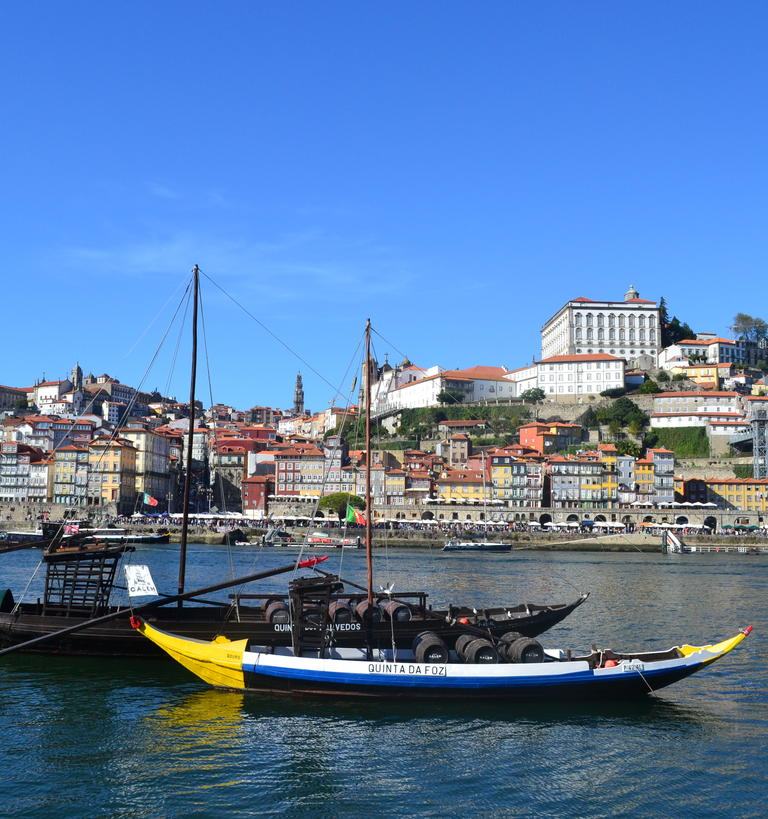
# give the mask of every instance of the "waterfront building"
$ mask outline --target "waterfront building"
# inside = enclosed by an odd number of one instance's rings
[[[0,502],[7,503],[24,503],[30,501],[30,494],[37,499],[39,495],[38,491],[31,492],[32,465],[44,461],[44,456],[40,449],[26,444],[13,441],[5,441],[0,446]]]
[[[652,460],[654,481],[653,486],[654,503],[664,505],[671,503],[674,499],[674,465],[675,461],[674,452],[665,448],[656,448],[647,450],[647,455]]]
[[[436,482],[438,497],[444,500],[471,501],[480,502],[490,499],[492,495],[491,488],[483,475],[482,471],[475,471],[455,469],[446,469],[440,475]]]
[[[585,456],[553,456],[548,459],[547,468],[549,484],[550,505],[555,508],[599,508],[605,506],[605,499],[603,493],[603,464]]]
[[[255,475],[243,480],[241,484],[242,496],[241,503],[243,514],[250,517],[263,519],[267,517],[269,506],[269,497],[273,495],[275,479],[273,475]]]
[[[39,504],[52,502],[53,496],[54,459],[44,456],[38,460],[31,459],[30,463],[29,476],[29,486],[27,502],[31,504]]]
[[[53,499],[55,503],[71,506],[86,506],[88,498],[89,457],[89,448],[73,445],[61,446],[54,454],[53,459],[54,472],[53,487]]]
[[[641,298],[631,285],[622,301],[597,300],[581,297],[570,300],[553,316],[544,325],[541,332],[543,359],[566,355],[604,353],[623,358],[642,368],[646,365],[655,366],[660,348],[661,333],[658,304],[654,301]]]
[[[528,458],[518,458],[513,455],[510,448],[505,447],[493,451],[490,456],[490,472],[494,498],[518,506],[536,508],[544,505],[544,466],[542,462]]]
[[[323,451],[313,444],[296,444],[275,452],[275,494],[277,498],[306,497],[319,497],[323,492],[323,481],[325,460]]]
[[[133,443],[125,438],[103,436],[96,439],[89,444],[87,455],[88,471],[87,492],[88,504],[92,506],[100,506],[114,503],[119,514],[132,514],[144,497],[137,498],[136,479],[137,450]]]
[[[416,506],[424,504],[428,498],[432,498],[433,488],[432,476],[428,470],[414,468],[405,470],[405,471],[405,486],[403,502],[406,505]]]
[[[399,469],[389,469],[384,472],[385,495],[385,504],[389,506],[396,505],[398,506],[403,504],[405,496],[406,484],[406,474],[405,470]]]
[[[154,511],[166,511],[169,491],[169,468],[170,448],[169,439],[164,435],[145,428],[136,426],[117,429],[120,437],[132,443],[136,451],[135,476],[135,491],[140,494],[145,493],[159,501],[161,505]],[[195,454],[193,449],[193,459]]]
[[[768,510],[768,479],[739,478],[731,479],[706,479],[707,502],[716,503],[719,508],[756,512],[765,514]],[[759,523],[763,523],[762,517]]]

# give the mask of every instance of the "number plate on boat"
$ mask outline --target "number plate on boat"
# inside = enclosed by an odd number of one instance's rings
[[[622,665],[622,670],[625,672],[641,672],[645,670],[645,664],[639,661],[629,661]]]

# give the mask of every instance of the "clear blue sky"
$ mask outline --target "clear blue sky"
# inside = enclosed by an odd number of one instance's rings
[[[163,306],[196,262],[334,384],[340,382],[367,315],[391,343],[421,366],[522,365],[540,352],[540,325],[570,297],[621,298],[630,283],[646,298],[666,297],[671,311],[699,330],[725,332],[737,310],[767,317],[768,65],[768,9],[764,2],[415,2],[63,2],[5,3],[0,13],[2,212],[2,349],[0,383],[20,386],[65,374],[74,363],[137,384],[169,313]],[[214,399],[246,408],[254,404],[290,405],[296,370],[303,370],[309,407],[325,407],[332,390],[209,287],[205,294]],[[171,373],[172,344],[144,385],[186,393],[186,363]],[[398,353],[379,340],[376,351]]]

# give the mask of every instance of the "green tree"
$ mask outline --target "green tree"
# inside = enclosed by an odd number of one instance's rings
[[[437,394],[437,400],[442,404],[460,404],[463,400],[463,392],[444,390]]]
[[[599,426],[599,421],[596,413],[593,407],[590,406],[581,418],[581,423],[584,428],[595,428]]]
[[[626,440],[615,441],[616,450],[619,455],[629,455],[636,458],[640,456],[642,449],[640,445],[632,441]]]
[[[670,381],[671,377],[669,373],[663,370],[660,370],[656,377],[657,382],[662,383],[666,383]]]
[[[642,384],[638,390],[638,394],[653,394],[657,393],[661,391],[659,386],[654,380],[650,379]]]
[[[742,313],[737,313],[733,320],[733,332],[738,338],[755,343],[757,343],[762,339],[768,338],[768,323],[760,317],[753,317],[748,314]]]
[[[348,505],[358,509],[365,509],[365,501],[355,494],[341,492],[323,496],[318,503],[318,509],[327,509],[332,512],[336,513],[340,521],[346,517]]]
[[[546,396],[545,392],[540,388],[532,388],[523,392],[520,397],[524,402],[533,403],[538,403],[544,400]]]

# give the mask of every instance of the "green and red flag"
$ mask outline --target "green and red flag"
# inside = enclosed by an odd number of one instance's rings
[[[152,507],[158,506],[159,502],[158,500],[147,493],[143,493],[143,503]]]
[[[346,521],[349,522],[358,524],[365,525],[365,517],[362,512],[356,509],[349,504],[348,503],[347,508]]]

